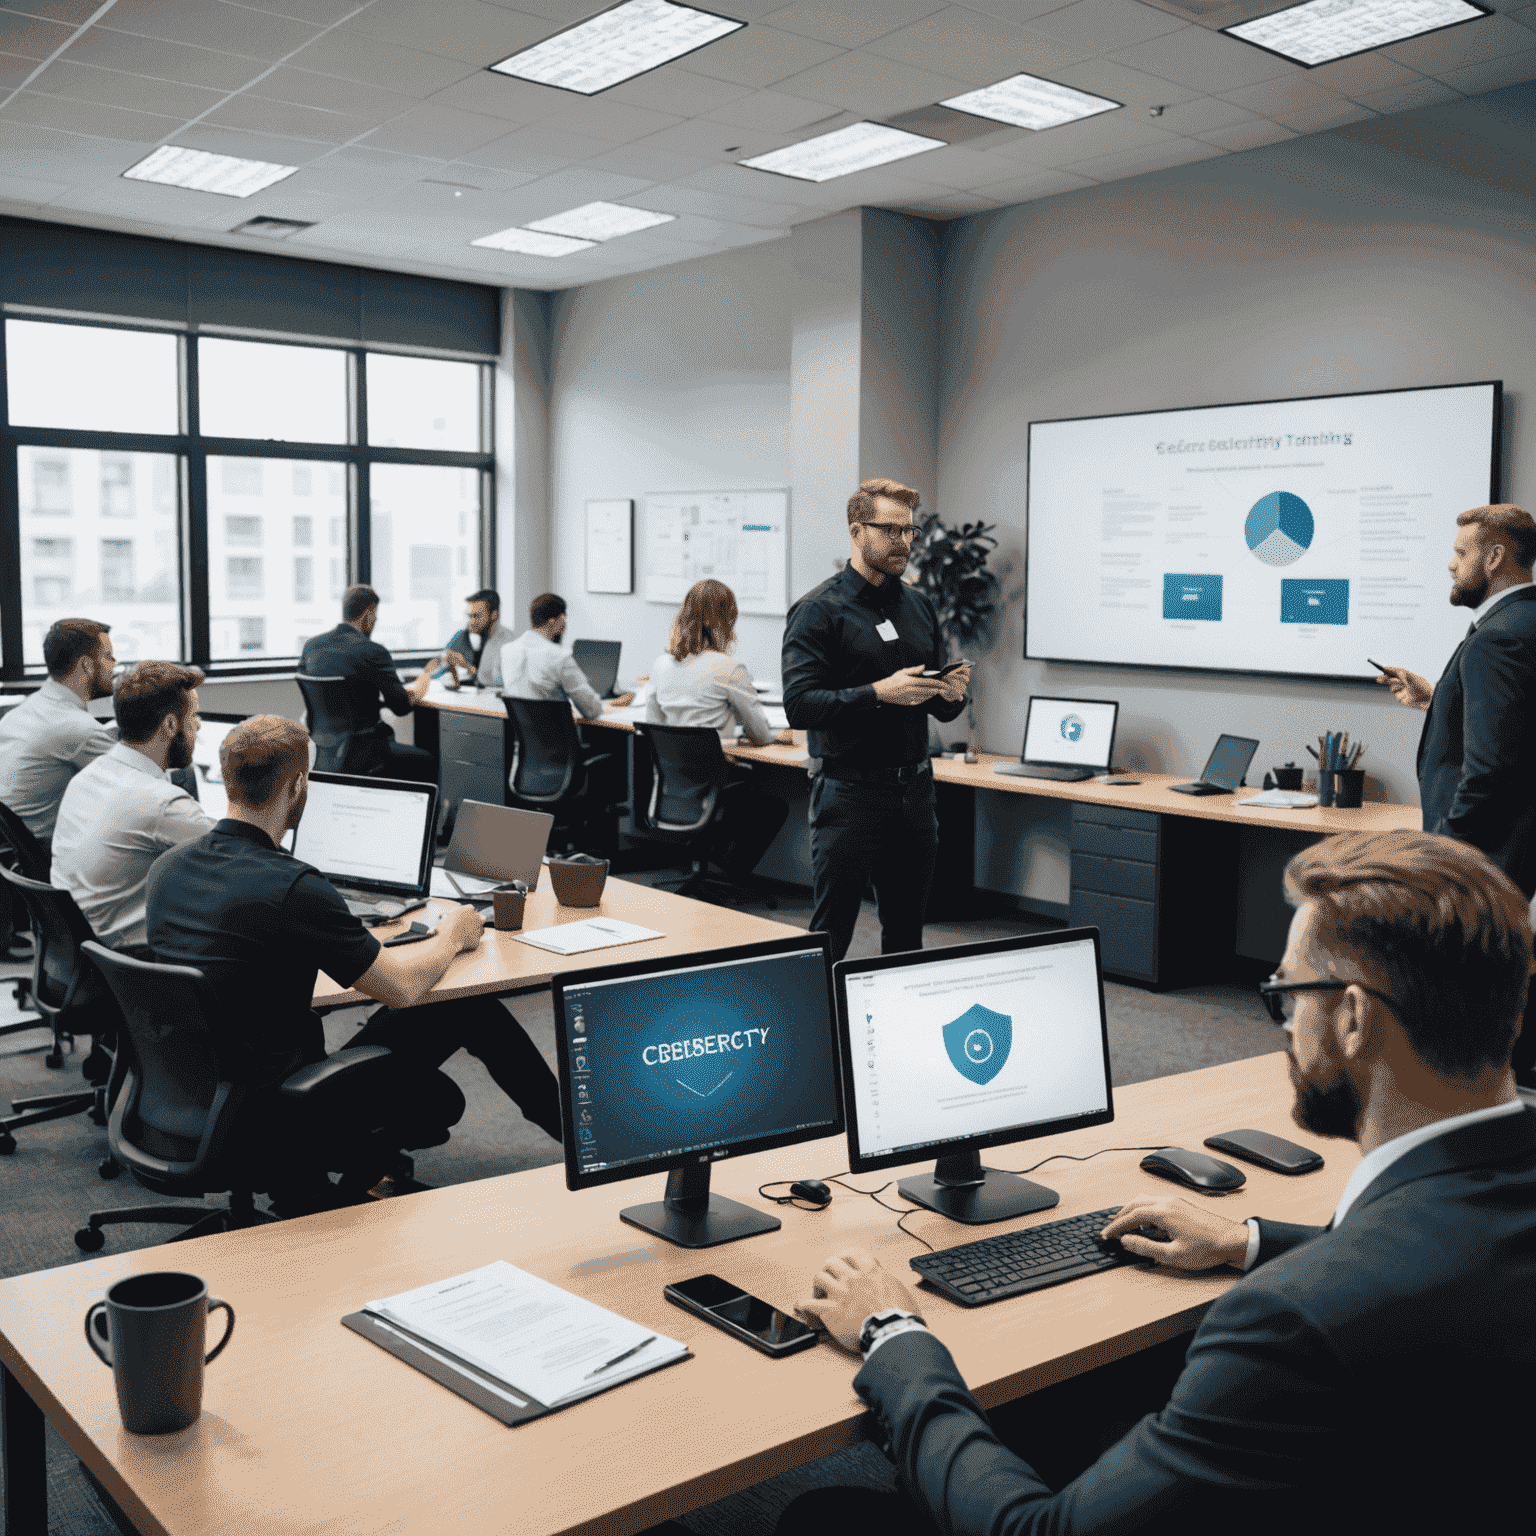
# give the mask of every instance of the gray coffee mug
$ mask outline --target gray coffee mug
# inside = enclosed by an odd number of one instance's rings
[[[200,1416],[204,1366],[223,1350],[233,1332],[235,1315],[228,1302],[209,1296],[206,1283],[198,1276],[177,1272],[152,1272],[123,1279],[109,1288],[105,1300],[92,1304],[84,1318],[87,1342],[102,1361],[112,1367],[124,1428],[136,1434],[165,1434],[189,1427]],[[222,1339],[205,1357],[207,1313],[222,1307],[229,1318]]]

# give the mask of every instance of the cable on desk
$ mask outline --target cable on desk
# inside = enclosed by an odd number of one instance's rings
[[[1155,1146],[1108,1147],[1100,1149],[1094,1153],[1083,1156],[1060,1153],[1051,1155],[1024,1169],[999,1169],[999,1171],[1013,1173],[1021,1176],[1033,1172],[1048,1162],[1061,1159],[1079,1161],[1086,1161],[1108,1152],[1127,1151],[1160,1151],[1169,1144],[1162,1143]]]

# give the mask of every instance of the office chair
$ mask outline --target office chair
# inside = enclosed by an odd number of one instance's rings
[[[605,847],[616,846],[618,804],[602,802],[597,783],[598,772],[616,761],[612,753],[588,753],[580,739],[570,705],[564,701],[523,700],[502,695],[514,736],[513,764],[508,779],[510,803],[521,808],[546,811],[556,815],[550,843],[557,849],[570,852],[579,842],[592,840],[594,826],[598,842]]]
[[[635,734],[649,748],[654,772],[652,790],[648,805],[639,818],[645,828],[685,843],[691,856],[691,872],[680,881],[656,882],[657,888],[671,889],[685,895],[704,897],[710,894],[730,905],[751,898],[772,910],[777,908],[772,898],[731,881],[709,876],[709,852],[731,771],[716,730],[708,727],[687,727],[635,722]]]
[[[6,805],[0,802],[0,863],[31,879],[47,883],[50,872],[50,858],[20,817]],[[19,898],[7,894],[3,900],[3,916],[0,920],[5,949],[9,951],[18,933],[17,914],[25,909]],[[29,1009],[30,980],[23,978],[14,982],[13,995],[18,1008]],[[27,1022],[0,1026],[0,1035],[37,1027]],[[22,963],[31,956],[24,953],[10,957]]]
[[[295,1153],[322,1167],[339,1148],[292,1129],[301,1121],[313,1127],[346,1122],[362,1108],[372,1117],[366,1127],[351,1123],[346,1156],[388,1159],[398,1148],[402,1127],[394,1117],[401,1081],[399,1060],[384,1046],[350,1047],[289,1073],[275,1090],[279,1113],[263,1101],[260,1114],[244,1122],[241,1113],[252,1091],[232,1076],[211,1025],[219,1006],[200,969],[146,962],[87,941],[81,949],[106,979],[122,1012],[125,1071],[113,1099],[108,1128],[109,1147],[138,1184],[157,1193],[191,1198],[228,1191],[229,1205],[142,1206],[93,1212],[74,1240],[87,1253],[104,1247],[104,1226],[140,1222],[182,1225],[187,1229],[172,1240],[261,1225],[279,1218],[255,1208],[253,1196],[277,1176],[291,1173]],[[412,1084],[412,1100],[425,1105],[414,1134],[404,1137],[416,1146],[440,1145],[465,1111],[463,1095],[445,1074],[433,1072],[433,1085]]]
[[[95,941],[91,928],[70,895],[41,881],[29,879],[0,864],[0,881],[26,904],[35,938],[32,984],[32,1006],[43,1018],[24,1027],[51,1027],[53,1045],[43,1060],[49,1068],[62,1068],[64,1045],[73,1046],[76,1033],[93,1035],[93,1046],[80,1065],[89,1088],[12,1100],[13,1115],[0,1118],[0,1156],[16,1151],[15,1129],[84,1112],[99,1126],[107,1123],[107,1091],[113,1068],[112,1051],[119,1021],[115,1000],[95,970],[82,958],[83,945]],[[108,1179],[117,1173],[103,1164],[99,1171]]]
[[[304,700],[309,731],[317,748],[313,767],[318,771],[358,774],[368,774],[378,766],[376,759],[374,721],[358,719],[350,681],[342,676],[313,676],[300,673],[294,676]]]

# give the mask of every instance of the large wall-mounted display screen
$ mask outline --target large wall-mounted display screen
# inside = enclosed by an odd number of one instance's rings
[[[1026,658],[1356,679],[1373,674],[1367,656],[1435,678],[1467,629],[1469,614],[1449,604],[1449,563],[1457,513],[1497,498],[1501,383],[1483,383],[1031,423],[1029,431]]]

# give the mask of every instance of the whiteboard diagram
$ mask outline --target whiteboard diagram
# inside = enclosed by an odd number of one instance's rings
[[[733,589],[741,614],[783,616],[787,610],[788,562],[788,490],[656,493],[645,497],[645,594],[647,601],[677,605],[696,581],[713,577]]]

